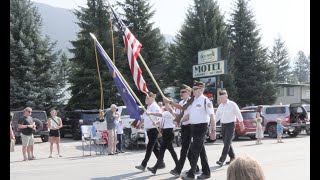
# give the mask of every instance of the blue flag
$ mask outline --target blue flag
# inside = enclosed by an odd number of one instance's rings
[[[127,108],[127,111],[130,117],[130,118],[134,119],[141,120],[141,116],[139,114],[139,108],[136,101],[118,74],[114,69],[110,63],[111,61],[103,52],[102,47],[97,44],[96,46],[98,50],[105,61],[109,69],[111,75],[112,75],[117,87],[118,91],[121,96],[123,101]],[[114,75],[115,73],[115,77]]]

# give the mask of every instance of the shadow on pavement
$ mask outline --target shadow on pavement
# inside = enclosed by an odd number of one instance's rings
[[[239,147],[246,146],[259,146],[264,144],[262,141],[262,144],[256,144],[256,142],[254,142],[251,144],[242,145]]]
[[[144,172],[148,172],[146,171],[140,171],[142,172],[138,172],[123,174],[115,176],[105,177],[91,178],[91,180],[114,180],[123,179],[138,180],[153,179],[154,176],[163,175],[161,174],[157,174],[155,175],[151,174],[151,175],[149,174],[145,176],[139,177],[135,177],[137,178],[133,177],[138,174],[140,174]],[[163,180],[170,179],[175,180],[173,179],[178,179],[179,177],[172,176],[174,177],[170,178],[162,178]],[[158,178],[156,179],[162,179],[160,178],[156,177]],[[166,174],[168,173],[164,173],[162,174]]]
[[[31,160],[23,161],[22,159],[20,160],[10,161],[10,163],[15,163],[22,162],[22,163],[30,161],[28,162],[33,161],[34,161],[46,159],[50,159],[48,157],[38,158],[36,157],[35,159]]]
[[[224,170],[223,165],[222,167],[218,165],[215,166],[211,167],[210,166],[210,171],[213,172],[221,171]]]

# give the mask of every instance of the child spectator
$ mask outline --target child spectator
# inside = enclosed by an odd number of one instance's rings
[[[277,118],[277,128],[276,126],[277,130],[277,143],[283,143],[283,141],[281,140],[283,132],[284,127],[282,126],[281,122],[281,118]]]
[[[257,119],[256,133],[256,137],[257,139],[256,144],[262,144],[262,143],[261,141],[264,136],[263,131],[262,123],[262,119],[263,118],[259,117]]]
[[[124,153],[124,151],[122,151],[122,141],[123,131],[123,127],[122,122],[120,118],[117,118],[119,119],[115,121],[116,125],[117,137],[118,142],[116,146],[117,146],[117,153]]]

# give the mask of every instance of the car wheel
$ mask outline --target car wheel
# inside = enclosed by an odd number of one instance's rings
[[[269,126],[268,129],[268,133],[269,137],[274,138],[278,137],[277,136],[276,131],[276,126],[277,125],[273,124]]]
[[[289,136],[291,137],[295,137],[300,133],[296,131],[291,132],[293,133],[289,133]]]
[[[123,144],[125,148],[126,149],[130,149],[131,148],[129,134],[128,133],[124,133],[123,136]]]
[[[250,139],[255,140],[257,138],[253,135],[248,137],[250,137]]]
[[[41,136],[42,143],[43,142],[48,142],[49,138],[49,136],[45,135],[43,136]]]
[[[65,137],[65,134],[64,133],[60,133],[60,137],[63,138]]]
[[[72,133],[72,138],[75,140],[80,140],[81,138],[81,132],[80,134],[76,128],[73,128]]]
[[[309,136],[310,134],[310,128],[308,129],[306,129],[306,132]]]
[[[307,127],[306,130],[305,130],[308,135],[310,135],[310,127]]]

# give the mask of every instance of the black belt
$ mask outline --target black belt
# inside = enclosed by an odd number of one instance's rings
[[[148,129],[145,130],[148,131],[156,129],[157,128],[150,128]]]
[[[226,125],[230,124],[235,123],[234,120],[233,122],[227,123],[221,123],[222,125]]]

